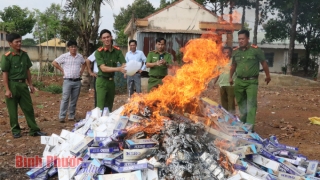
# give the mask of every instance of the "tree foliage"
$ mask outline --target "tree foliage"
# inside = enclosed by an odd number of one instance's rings
[[[60,33],[61,29],[60,22],[62,18],[63,14],[63,10],[59,4],[52,3],[44,12],[40,12],[40,10],[36,9],[35,8],[36,17],[36,21],[35,30],[33,34],[35,39],[41,43],[49,40],[56,37],[60,37]]]
[[[77,42],[78,40],[78,45],[84,56],[87,56],[92,53],[93,50],[91,45],[95,45],[97,40],[99,27],[99,23],[101,16],[100,17],[101,9],[101,5],[105,2],[110,5],[112,5],[113,0],[67,0],[66,3],[65,9],[68,14],[68,18],[72,19],[75,22],[71,22],[78,25],[78,29],[77,33],[78,37]]]
[[[29,11],[27,8],[22,9],[18,6],[17,5],[13,5],[13,6],[6,7],[3,11],[0,11],[0,16],[4,23],[5,28],[4,28],[7,33],[10,33],[15,32],[23,36],[29,33],[31,33],[35,23],[34,13]]]
[[[22,45],[27,46],[36,46],[37,44],[37,43],[34,39],[30,38],[26,38],[22,40]]]
[[[305,74],[307,72],[310,64],[310,54],[320,52],[320,17],[319,15],[320,1],[305,0],[303,1],[299,1],[299,6],[297,6],[297,22],[296,35],[295,40],[304,45],[306,52],[305,57],[303,63]],[[264,26],[266,33],[265,37],[266,41],[270,42],[280,40],[284,40],[290,38],[290,31],[292,27],[292,19],[293,15],[292,13],[294,5],[294,2],[290,0],[276,1],[278,0],[270,0],[269,4],[271,12],[275,13],[276,9],[278,12],[277,17],[269,20]]]
[[[115,21],[113,25],[114,27],[114,32],[116,35],[116,43],[119,45],[127,45],[127,40],[128,38],[123,32],[126,26],[132,18],[133,13],[134,14],[134,18],[143,18],[155,12],[155,9],[151,3],[147,0],[136,0],[132,3],[134,4],[129,5],[125,8],[122,7],[119,14],[114,16]]]

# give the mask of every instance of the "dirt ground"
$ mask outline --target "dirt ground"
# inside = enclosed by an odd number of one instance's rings
[[[256,132],[264,138],[275,135],[280,139],[280,143],[298,147],[301,154],[305,155],[310,159],[320,160],[320,130],[320,126],[309,124],[308,117],[320,116],[319,105],[320,107],[320,88],[294,87],[260,87],[258,97],[258,107],[256,128]],[[15,155],[23,155],[29,157],[37,155],[41,156],[45,146],[40,144],[40,138],[28,136],[28,128],[23,113],[19,110],[19,121],[22,129],[22,138],[17,139],[13,139],[10,130],[9,120],[3,94],[0,98],[0,180],[5,179],[25,179],[28,177],[24,174],[30,169],[15,169]],[[68,121],[64,124],[58,123],[58,117],[61,94],[52,94],[47,92],[37,91],[32,97],[36,116],[36,120],[41,129],[49,135],[53,133],[60,134],[62,129],[72,130],[74,122]],[[77,109],[77,118],[83,118],[88,110],[93,109],[94,102],[91,93],[81,93],[79,99]],[[218,87],[213,88],[211,86],[207,91],[203,92],[203,95],[219,102]],[[125,103],[128,95],[117,95],[115,101],[114,110]],[[43,81],[47,84],[54,83],[61,84],[61,77],[48,77]]]

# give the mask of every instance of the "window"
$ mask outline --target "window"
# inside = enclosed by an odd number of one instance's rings
[[[4,40],[4,36],[3,38],[4,34],[5,33],[0,33],[1,35],[0,40]]]
[[[265,53],[265,57],[268,65],[268,67],[273,67],[274,57],[274,53]]]

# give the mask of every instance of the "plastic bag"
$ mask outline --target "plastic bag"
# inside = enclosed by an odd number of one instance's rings
[[[127,70],[126,74],[129,76],[132,76],[140,69],[142,64],[141,63],[141,62],[136,61],[133,60],[129,61],[126,65],[126,72]]]

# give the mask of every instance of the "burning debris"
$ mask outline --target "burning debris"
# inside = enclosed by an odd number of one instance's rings
[[[251,132],[252,126],[248,124],[243,124],[236,117],[225,110],[218,104],[206,98],[198,99],[200,93],[205,89],[208,82],[220,73],[220,66],[225,66],[228,62],[221,53],[221,42],[216,36],[206,35],[206,38],[191,40],[183,50],[185,65],[177,71],[176,75],[164,78],[164,84],[148,94],[134,94],[131,98],[129,103],[109,114],[107,108],[101,113],[99,107],[87,113],[87,117],[74,125],[72,132],[63,129],[60,135],[53,134],[49,137],[42,137],[41,142],[46,145],[40,163],[26,174],[32,179],[46,179],[57,173],[60,180],[76,179],[123,180],[223,180],[240,180],[244,179],[257,180],[306,180],[319,179],[318,161],[309,161],[305,156],[298,154],[297,148],[284,145],[279,143],[276,137],[272,136],[268,139],[262,139],[258,134]]]
[[[232,180],[251,179],[256,180],[299,179],[318,179],[318,161],[310,161],[302,155],[298,154],[297,148],[280,144],[275,136],[265,139],[260,138],[259,135],[250,131],[251,125],[240,123],[237,118],[230,114],[221,107],[208,99],[204,98],[200,100],[203,105],[202,112],[206,115],[202,117],[188,114],[171,114],[164,120],[161,128],[156,127],[152,131],[147,122],[151,120],[141,115],[121,116],[124,106],[113,112],[108,116],[100,116],[100,109],[95,109],[83,120],[75,125],[73,132],[63,130],[59,136],[54,134],[49,137],[44,137],[46,146],[43,156],[45,160],[41,165],[26,173],[31,179],[46,179],[58,172],[59,179],[114,179],[119,178],[128,179],[156,179],[177,180],[181,179],[200,180],[208,179],[221,180]],[[76,163],[71,163],[74,158],[81,159]]]

